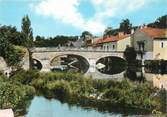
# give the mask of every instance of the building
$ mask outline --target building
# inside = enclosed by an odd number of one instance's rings
[[[167,31],[166,29],[162,29],[147,27],[143,27],[141,28],[136,30],[131,36],[132,41],[131,41],[133,46],[138,53],[137,55],[137,59],[151,60],[154,59],[163,59],[167,60]]]
[[[93,45],[93,47],[100,50],[101,48],[101,50],[110,51],[123,51],[125,50],[127,46],[131,46],[131,39],[129,34],[124,34],[123,32],[119,32],[118,35],[114,36],[108,36],[97,39],[96,40]]]

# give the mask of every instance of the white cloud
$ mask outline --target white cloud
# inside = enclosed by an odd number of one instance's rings
[[[80,0],[47,0],[40,2],[36,7],[35,5],[35,9],[38,14],[46,16],[50,16],[54,18],[55,20],[59,20],[63,22],[64,23],[70,24],[75,27],[81,30],[87,30],[93,33],[98,33],[103,31],[105,27],[105,25],[100,22],[95,20],[93,21],[84,19],[82,15],[78,10],[77,8],[80,2]]]
[[[41,15],[45,16],[49,16],[54,18],[55,20],[59,20],[63,22],[64,23],[70,24],[76,28],[80,29],[81,30],[87,30],[95,34],[96,33],[103,32],[106,26],[106,25],[104,22],[105,19],[108,19],[112,17],[116,17],[122,15],[129,14],[127,13],[132,12],[141,8],[145,5],[149,3],[151,1],[155,1],[153,0],[92,0],[88,1],[94,6],[96,12],[93,17],[89,19],[85,19],[81,13],[79,12],[79,8],[78,8],[81,1],[82,0],[44,0],[40,2],[35,6],[34,7],[36,12]]]

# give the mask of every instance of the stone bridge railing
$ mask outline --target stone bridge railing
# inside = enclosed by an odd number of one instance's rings
[[[77,52],[75,51],[82,52],[104,52],[108,53],[106,52],[119,53],[123,53],[123,51],[119,51],[109,50],[108,48],[108,50],[100,48],[84,48],[80,47],[82,48],[78,48],[74,47],[76,48],[72,47],[38,47],[40,48],[36,47],[38,48],[31,48],[31,52],[56,52],[69,51],[73,51]]]

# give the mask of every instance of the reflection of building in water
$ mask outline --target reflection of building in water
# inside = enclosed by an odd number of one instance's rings
[[[147,80],[152,82],[154,87],[161,88],[163,88],[167,90],[167,74],[165,75],[156,74],[146,73],[145,76]]]

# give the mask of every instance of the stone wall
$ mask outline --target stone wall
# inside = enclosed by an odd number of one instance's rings
[[[7,65],[4,59],[2,58],[4,57],[0,57],[0,71],[8,76],[9,76],[10,71],[11,71],[9,67]]]

